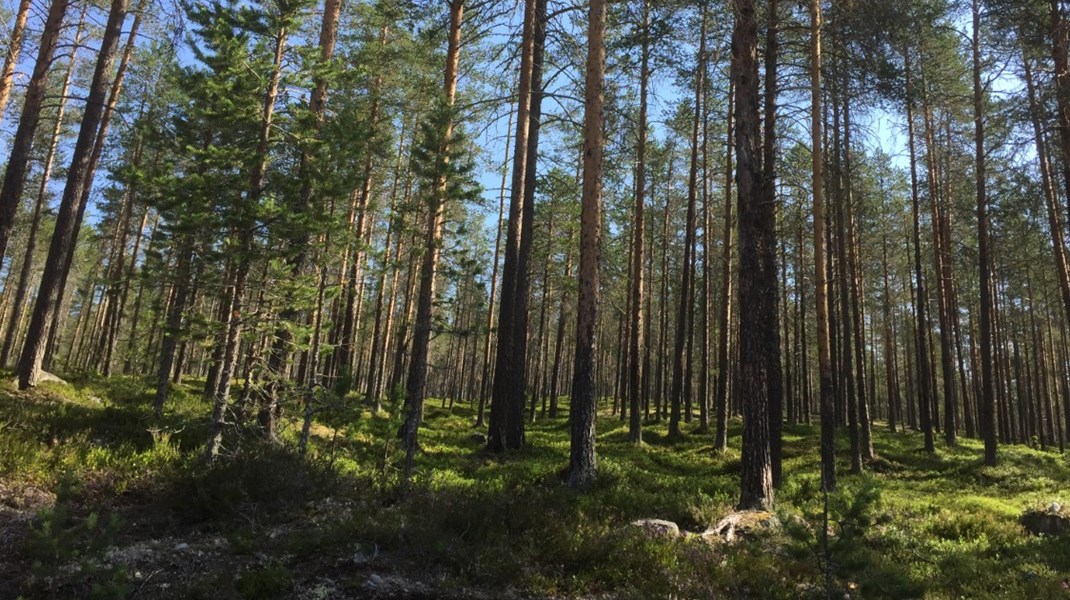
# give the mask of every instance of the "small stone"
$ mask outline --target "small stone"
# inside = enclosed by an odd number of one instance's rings
[[[371,574],[365,583],[363,587],[370,590],[375,590],[382,586],[384,580],[380,576],[376,574]]]

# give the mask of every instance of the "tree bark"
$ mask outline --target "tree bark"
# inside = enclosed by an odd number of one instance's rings
[[[77,140],[75,145],[46,263],[18,368],[19,386],[21,390],[36,385],[47,345],[49,323],[58,307],[78,232],[88,199],[88,190],[92,183],[93,158],[95,141],[99,130],[104,129],[106,95],[127,10],[127,0],[113,0],[106,25]],[[122,70],[116,77],[116,83],[121,82]]]
[[[732,301],[734,296],[732,286],[733,260],[732,256],[733,234],[733,191],[734,169],[733,165],[735,81],[730,79],[728,105],[726,117],[726,137],[724,174],[725,206],[722,241],[721,263],[720,308],[718,322],[718,370],[716,382],[715,399],[716,420],[714,446],[715,450],[720,452],[727,449],[728,384],[730,375],[729,360],[730,327],[732,322]]]
[[[0,265],[3,261],[19,204],[22,198],[34,136],[39,120],[47,85],[47,76],[50,68],[69,0],[52,0],[44,24],[35,66],[26,90],[21,114],[11,148],[0,193]]]
[[[603,113],[605,60],[606,54],[605,39],[606,6],[603,0],[590,0],[588,12],[588,42],[585,81],[584,137],[583,144],[579,282],[575,355],[570,410],[570,452],[567,483],[573,488],[584,488],[592,485],[597,473],[595,442],[596,409],[595,366],[599,289],[601,217],[601,188],[603,145]]]
[[[758,25],[754,0],[734,0],[736,14],[732,37],[733,75],[735,82],[735,122],[740,248],[739,303],[749,308],[740,314],[740,398],[744,418],[740,508],[771,510],[773,503],[773,476],[770,452],[770,382],[773,375],[770,371],[770,347],[778,338],[776,279],[775,265],[767,257],[775,255],[775,206],[768,202],[765,191],[767,185],[761,163],[761,150],[758,83]]]
[[[484,342],[482,375],[480,385],[480,396],[475,427],[482,428],[485,424],[485,409],[487,397],[492,378],[491,370],[494,333],[495,301],[498,293],[499,270],[501,250],[502,234],[505,216],[505,204],[507,167],[510,161],[511,139],[513,132],[513,119],[514,113],[510,111],[506,132],[505,155],[502,171],[501,186],[499,197],[499,212],[497,222],[495,241],[495,249],[492,270],[491,285],[489,293],[486,326],[486,334]]]
[[[8,48],[0,75],[0,123],[3,116],[10,93],[13,81],[15,67],[18,62],[23,43],[23,37],[31,3],[30,0],[20,0],[15,19],[10,35]],[[75,38],[77,47],[78,34]]]
[[[641,403],[641,383],[643,375],[643,357],[645,341],[643,337],[644,267],[645,227],[646,153],[648,130],[648,99],[650,39],[650,14],[649,0],[642,0],[639,117],[637,146],[636,150],[635,199],[632,228],[632,236],[630,286],[629,292],[630,304],[630,322],[628,382],[629,413],[629,425],[628,440],[637,445],[642,442]]]
[[[820,0],[810,0],[811,76],[811,142],[814,239],[815,291],[820,398],[822,486],[824,491],[829,492],[835,488],[835,408],[830,343],[828,288],[825,248],[824,161],[822,128],[821,69],[822,37],[822,9]]]
[[[422,418],[427,372],[428,353],[432,326],[432,316],[436,271],[440,254],[443,223],[443,202],[448,182],[441,177],[436,183],[428,207],[427,222],[424,234],[424,248],[419,271],[419,289],[417,297],[410,364],[406,382],[405,419],[402,428],[402,438],[406,453],[403,475],[403,486],[407,486],[411,480],[418,430]],[[461,29],[465,5],[464,0],[449,0],[449,14],[448,43],[444,73],[444,100],[450,108],[455,104],[461,39]],[[438,150],[442,156],[448,152],[453,126],[452,120],[446,124],[442,146]]]
[[[541,71],[546,9],[545,0],[526,0],[518,84],[518,103],[511,183],[511,190],[502,273],[502,283],[498,317],[498,339],[491,399],[491,408],[487,448],[493,451],[521,448],[524,443],[524,410],[527,382],[527,312],[530,276],[529,269],[533,232],[535,171],[541,110]]]
[[[982,390],[981,407],[981,429],[984,440],[984,460],[986,465],[995,465],[997,458],[997,448],[995,435],[994,396],[992,373],[992,311],[990,258],[988,226],[988,210],[986,192],[986,182],[982,88],[981,83],[980,46],[980,0],[972,0],[972,34],[971,45],[973,68],[973,96],[976,190],[979,246],[978,253],[980,280],[980,337]],[[1065,76],[1066,72],[1057,72],[1057,81]],[[1064,130],[1064,134],[1070,143],[1070,131]],[[1052,0],[1053,9],[1057,9],[1056,1]]]
[[[913,226],[913,237],[914,269],[916,280],[916,308],[917,318],[916,341],[918,376],[919,419],[924,438],[924,447],[927,452],[934,452],[931,384],[932,378],[930,356],[928,346],[929,330],[927,314],[927,300],[921,256],[920,239],[920,203],[915,154],[914,123],[911,70],[908,50],[904,49],[907,100],[906,109],[908,124],[908,140],[910,159]]]
[[[776,172],[776,119],[778,86],[777,77],[777,63],[779,56],[778,36],[779,20],[777,0],[767,0],[766,46],[764,55],[765,75],[763,141],[763,176],[762,203],[763,211],[772,215],[765,237],[761,258],[763,265],[765,284],[773,295],[770,314],[772,326],[767,330],[769,339],[765,349],[767,366],[769,405],[769,440],[773,485],[779,488],[782,478],[782,434],[784,405],[784,383],[781,360],[781,345],[777,269],[776,217],[777,203]]]
[[[684,253],[681,265],[681,282],[678,292],[679,296],[670,393],[671,410],[670,408],[669,439],[679,439],[682,434],[680,429],[681,407],[684,399],[687,376],[690,372],[689,365],[685,363],[686,349],[690,327],[689,317],[694,300],[694,251],[696,231],[696,209],[698,189],[699,135],[705,74],[707,19],[706,8],[702,12],[698,53],[696,59],[695,88],[693,109],[694,113],[692,128],[684,243]],[[690,409],[690,397],[687,403]]]
[[[66,107],[66,101],[77,63],[77,52],[72,53],[59,95],[60,99],[46,155],[32,215],[26,250],[23,257],[18,286],[15,290],[10,317],[0,352],[0,366],[6,366],[11,356],[19,329],[23,320],[26,297],[28,293],[43,212],[47,205],[48,197],[48,184],[51,179]],[[74,35],[75,47],[81,43],[87,3],[84,7]],[[15,46],[15,32],[11,42],[16,57],[18,52]],[[2,116],[5,100],[0,102],[0,118]],[[20,12],[23,5],[29,6],[29,1],[20,4]],[[22,20],[25,21],[25,15],[21,15]],[[0,96],[7,96],[4,91]]]

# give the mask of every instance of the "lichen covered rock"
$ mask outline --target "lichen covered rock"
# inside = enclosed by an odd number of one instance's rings
[[[632,527],[637,528],[647,536],[653,538],[667,538],[671,539],[680,537],[681,533],[678,525],[674,522],[661,519],[639,519],[631,523]]]
[[[760,532],[771,531],[779,528],[780,524],[776,516],[768,511],[754,511],[750,510],[731,513],[720,520],[717,524],[700,534],[701,538],[709,543],[733,543],[745,538],[752,537]]]

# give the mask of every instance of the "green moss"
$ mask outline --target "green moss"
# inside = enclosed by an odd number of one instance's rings
[[[277,563],[271,563],[260,568],[248,571],[239,578],[237,586],[241,596],[247,600],[267,600],[286,596],[292,590],[293,582],[293,577],[289,569]]]
[[[820,551],[818,428],[806,424],[785,427],[785,481],[776,498],[785,531],[727,548],[691,541],[648,540],[629,531],[628,522],[643,517],[671,519],[689,531],[702,531],[732,509],[738,494],[740,426],[731,423],[728,452],[715,453],[710,434],[686,433],[677,444],[668,443],[665,423],[647,423],[641,446],[628,443],[626,424],[604,412],[598,422],[599,480],[588,493],[576,494],[561,483],[568,456],[568,429],[563,419],[538,421],[527,428],[527,447],[497,456],[472,439],[475,407],[463,402],[446,409],[433,399],[427,406],[412,489],[403,497],[396,486],[404,455],[396,437],[401,412],[390,402],[377,415],[357,396],[322,407],[306,460],[290,451],[300,426],[298,410],[282,421],[283,448],[264,448],[250,435],[232,437],[228,455],[210,469],[198,461],[209,409],[192,383],[177,387],[163,419],[151,417],[151,387],[136,378],[80,379],[25,395],[0,383],[0,423],[16,424],[0,429],[0,478],[53,490],[59,474],[69,469],[92,486],[101,501],[119,496],[140,498],[177,519],[178,526],[214,532],[230,541],[230,556],[245,562],[262,555],[271,559],[219,588],[248,597],[273,597],[298,584],[309,560],[327,564],[374,556],[378,566],[433,577],[444,588],[516,589],[534,595],[610,595],[623,598],[678,597],[824,597],[825,563]],[[874,428],[874,446],[879,457],[862,477],[847,475],[846,431],[839,441],[841,488],[830,500],[834,532],[832,570],[837,588],[859,589],[866,598],[1060,597],[1063,574],[1070,571],[1070,545],[1063,539],[1028,536],[1017,522],[1023,510],[1070,497],[1070,466],[1065,455],[1018,446],[1001,447],[998,467],[981,464],[982,445],[974,439],[926,455],[920,435]],[[205,573],[188,591],[209,590],[218,573]],[[358,590],[366,574],[358,568],[342,586]]]

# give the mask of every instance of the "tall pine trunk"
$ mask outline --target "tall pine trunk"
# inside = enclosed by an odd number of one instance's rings
[[[678,439],[682,434],[680,428],[681,412],[690,372],[688,357],[690,353],[685,352],[690,332],[690,319],[694,298],[694,249],[697,223],[696,210],[698,190],[699,138],[705,70],[706,50],[707,14],[703,8],[696,67],[690,159],[684,242],[684,253],[681,265],[681,281],[678,293],[678,310],[676,314],[676,331],[674,345],[670,394],[671,407],[670,411],[669,434],[670,439]],[[686,401],[690,418],[690,396]]]
[[[728,390],[730,373],[729,360],[730,349],[729,344],[732,319],[732,304],[734,296],[732,286],[733,260],[732,256],[733,234],[733,191],[734,171],[733,160],[734,138],[734,81],[730,80],[728,104],[726,119],[726,136],[724,174],[725,206],[722,238],[720,304],[718,323],[718,364],[715,395],[714,399],[716,416],[714,447],[717,451],[727,450]]]
[[[781,346],[777,276],[776,212],[777,204],[776,173],[776,106],[778,90],[777,73],[777,63],[779,55],[778,36],[779,20],[777,0],[769,0],[767,6],[765,61],[764,111],[762,161],[762,197],[761,204],[767,228],[763,233],[764,241],[760,256],[766,293],[772,293],[772,302],[768,316],[771,324],[766,332],[770,339],[765,345],[769,410],[769,442],[773,485],[779,488],[782,478],[782,439],[784,391],[784,383],[781,361]]]
[[[773,472],[770,451],[770,383],[773,376],[770,367],[771,345],[778,342],[777,301],[777,280],[774,261],[768,259],[775,256],[775,206],[767,201],[765,175],[762,168],[758,86],[758,25],[754,0],[733,0],[736,12],[732,38],[733,68],[732,76],[735,81],[736,177],[738,188],[740,259],[739,303],[749,309],[740,313],[740,398],[744,419],[740,509],[771,509],[773,502]]]
[[[0,75],[0,122],[9,98],[14,76],[15,67],[18,62],[23,43],[23,37],[31,3],[31,0],[20,0],[15,19],[10,35],[8,48]],[[78,34],[75,37],[77,46]]]
[[[529,298],[529,266],[533,233],[535,172],[541,111],[541,70],[546,8],[545,0],[526,0],[521,47],[521,61],[518,82],[518,104],[511,180],[509,212],[504,253],[498,323],[498,339],[493,380],[487,447],[493,451],[520,448],[524,443],[524,408],[527,383],[527,309]]]
[[[814,238],[815,292],[819,379],[819,394],[821,429],[821,442],[822,486],[824,491],[829,492],[835,488],[835,406],[830,341],[828,286],[826,258],[826,249],[824,185],[824,159],[822,130],[821,65],[822,41],[822,15],[821,0],[811,0],[810,6],[811,128],[812,179]]]
[[[47,85],[47,78],[69,0],[52,0],[44,23],[36,62],[24,96],[23,107],[11,148],[0,193],[0,265],[3,261],[19,204],[22,199],[34,136],[39,120]]]
[[[972,30],[971,49],[972,55],[974,132],[975,142],[975,168],[979,248],[978,253],[980,280],[980,317],[979,321],[980,335],[982,393],[980,410],[982,435],[984,440],[984,460],[986,465],[995,465],[997,458],[997,452],[993,387],[991,267],[988,227],[988,211],[986,189],[983,100],[981,82],[980,43],[980,9],[979,0],[972,0]],[[1070,131],[1066,131],[1064,122],[1063,134],[1070,143]],[[1061,80],[1068,74],[1057,71],[1057,80]],[[1063,112],[1061,103],[1060,115],[1066,120],[1070,115]],[[1052,0],[1053,10],[1057,10],[1056,0]]]
[[[927,314],[928,297],[926,292],[920,245],[920,203],[915,152],[915,138],[913,90],[908,49],[904,49],[906,84],[906,110],[908,125],[908,141],[910,162],[913,229],[913,250],[916,293],[916,345],[918,372],[917,384],[919,421],[924,437],[924,447],[927,452],[934,452],[932,417],[932,373],[929,346],[929,328]]]
[[[576,340],[570,410],[570,451],[567,482],[574,488],[584,488],[593,483],[597,473],[595,444],[596,402],[596,332],[598,317],[601,216],[601,190],[603,143],[603,114],[605,59],[606,55],[605,38],[606,6],[604,0],[589,0],[583,148],[579,277]]]
[[[445,197],[448,183],[443,176],[435,184],[427,208],[427,221],[424,233],[424,245],[422,258],[419,267],[419,278],[411,355],[405,390],[405,418],[402,427],[402,439],[406,452],[403,476],[403,485],[407,486],[411,478],[419,425],[422,420],[426,382],[436,273],[441,249]],[[443,99],[452,110],[456,95],[461,39],[461,28],[465,7],[464,0],[449,0],[449,15],[448,44],[445,63]],[[442,157],[448,153],[453,129],[452,116],[446,124],[439,152]]]
[[[643,329],[645,220],[646,166],[646,153],[648,129],[647,116],[648,106],[650,9],[648,0],[642,0],[639,115],[635,181],[635,198],[632,231],[631,264],[629,296],[630,301],[628,353],[629,359],[628,373],[629,425],[628,440],[637,444],[642,441],[641,406],[641,383],[643,375],[643,358],[644,348]]]
[[[127,10],[127,0],[113,0],[110,9],[84,111],[79,134],[72,153],[72,157],[39,290],[18,367],[19,387],[23,389],[36,385],[44,358],[52,316],[57,309],[69,268],[74,246],[88,199],[88,189],[92,182],[94,145],[105,114],[105,100]]]
[[[48,197],[48,187],[54,165],[67,104],[68,91],[71,85],[77,62],[77,53],[73,51],[59,94],[60,99],[55,118],[34,205],[26,249],[24,253],[18,283],[12,304],[12,310],[0,352],[0,366],[6,366],[11,356],[24,315],[25,304],[30,285],[30,280],[33,270],[33,261],[37,248],[37,241],[44,211],[47,207]],[[81,42],[87,3],[84,7],[73,39],[78,46]],[[9,272],[14,272],[14,261]],[[4,109],[0,104],[0,116]]]

